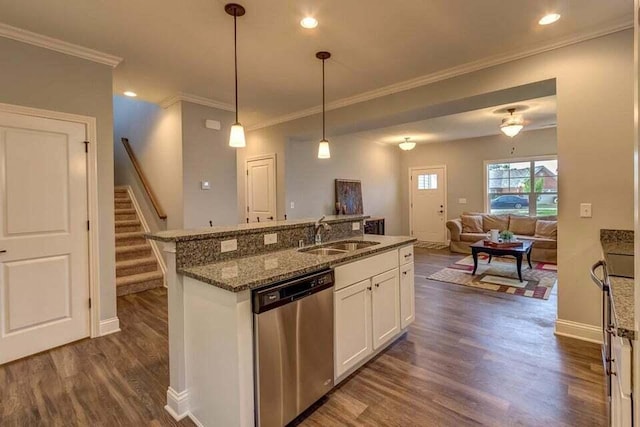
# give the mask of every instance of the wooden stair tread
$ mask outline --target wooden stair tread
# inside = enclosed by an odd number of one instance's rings
[[[116,247],[116,254],[121,253],[126,253],[142,251],[146,251],[151,249],[151,246],[149,243],[147,243],[143,244],[126,246]]]
[[[145,282],[158,279],[163,280],[163,275],[161,271],[152,271],[154,272],[141,273],[133,275],[128,276],[124,276],[116,278],[116,286],[124,286],[129,285],[135,283]]]
[[[116,208],[115,210],[115,214],[136,214],[136,212],[134,208]]]
[[[115,235],[116,240],[124,240],[136,238],[144,238],[144,236],[145,232],[141,231],[135,231],[131,232],[127,231],[129,232],[117,232]]]

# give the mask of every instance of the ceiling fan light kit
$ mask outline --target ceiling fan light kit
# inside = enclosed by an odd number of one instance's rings
[[[407,151],[414,149],[417,143],[409,141],[410,139],[410,137],[405,137],[405,141],[399,144],[399,148],[402,150]]]
[[[524,122],[521,116],[515,116],[512,114],[516,111],[515,108],[509,108],[508,111],[510,114],[510,116],[502,120],[502,122],[500,126],[500,130],[507,136],[512,138],[519,134],[524,127]]]

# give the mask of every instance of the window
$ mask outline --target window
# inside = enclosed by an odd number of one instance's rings
[[[437,174],[419,174],[418,177],[418,190],[433,190],[438,188]]]
[[[488,204],[487,208],[488,212],[496,214],[504,214],[508,213],[537,216],[557,215],[558,191],[557,183],[558,177],[557,158],[552,157],[543,159],[521,160],[510,162],[491,162],[486,164],[486,173],[487,179],[486,186]]]

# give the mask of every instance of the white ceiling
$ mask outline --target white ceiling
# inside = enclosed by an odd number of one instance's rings
[[[556,96],[549,96],[540,98],[454,114],[378,129],[360,132],[350,136],[378,143],[397,144],[403,142],[405,137],[418,144],[440,142],[501,134],[499,129],[502,119],[510,116],[506,108],[516,108],[516,115],[522,116],[525,127],[523,131],[528,131],[545,128],[556,127]]]
[[[241,0],[248,13],[238,21],[239,37],[240,119],[246,126],[316,106],[320,103],[320,62],[314,57],[317,50],[329,50],[334,55],[327,63],[327,101],[333,101],[489,57],[520,51],[603,30],[631,25],[634,0],[429,0],[405,0],[401,2],[378,0]],[[179,92],[188,93],[233,104],[233,81],[232,18],[224,12],[225,0],[0,0],[0,22],[125,58],[114,72],[114,91],[134,90],[145,100],[159,102]],[[553,26],[541,27],[536,22],[549,10],[559,10],[563,18]],[[303,30],[298,21],[306,14],[314,14],[321,24],[314,30]]]

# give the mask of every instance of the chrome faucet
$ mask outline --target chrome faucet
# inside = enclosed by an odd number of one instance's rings
[[[315,226],[315,244],[317,245],[322,243],[321,230],[322,229],[326,230],[330,230],[331,226],[325,222],[323,222],[325,218],[324,214],[320,219],[316,221]]]

